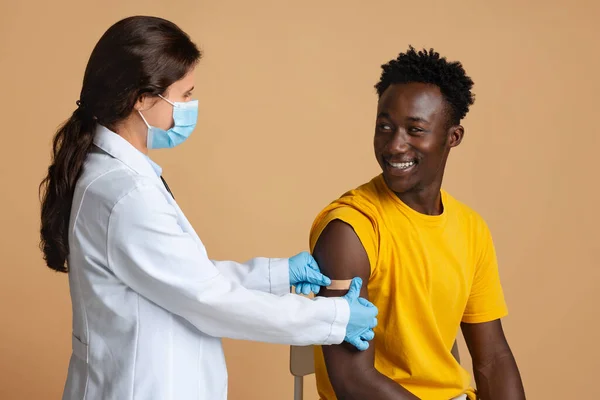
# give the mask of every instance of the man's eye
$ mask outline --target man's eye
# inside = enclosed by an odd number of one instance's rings
[[[410,129],[409,127],[409,132],[412,133],[420,133],[425,131],[421,128],[415,127],[411,127]]]
[[[390,125],[388,124],[379,124],[379,129],[382,131],[391,131],[392,129]]]

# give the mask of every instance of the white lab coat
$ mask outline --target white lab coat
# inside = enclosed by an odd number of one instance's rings
[[[257,258],[245,264],[211,261],[200,239],[153,169],[147,158],[120,136],[99,125],[96,130],[93,150],[88,156],[74,195],[69,234],[69,278],[73,315],[73,348],[63,400],[223,400],[227,398],[227,375],[221,337],[297,345],[342,343],[349,316],[349,307],[344,299],[323,298],[312,300],[289,293],[288,259]]]

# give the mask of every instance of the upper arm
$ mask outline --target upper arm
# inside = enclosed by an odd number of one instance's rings
[[[490,322],[471,324],[462,322],[461,326],[464,338],[472,358],[474,369],[478,369],[486,366],[493,362],[496,358],[510,353],[510,348],[508,344],[502,327],[501,320],[498,319]]]
[[[356,277],[362,278],[364,283],[361,290],[361,296],[368,295],[367,285],[370,275],[370,265],[368,256],[362,244],[352,226],[338,219],[335,219],[327,224],[317,241],[313,251],[313,255],[318,262],[322,272],[333,280],[341,280],[352,279]],[[329,294],[332,296],[339,296],[339,290]],[[324,294],[328,292],[326,288]]]
[[[473,360],[473,372],[478,391],[478,398],[489,400],[494,399],[525,399],[523,383],[514,357],[505,337],[502,326],[500,319],[478,324],[462,323],[462,331]]]
[[[360,297],[369,298],[367,286],[371,270],[368,256],[359,238],[351,226],[346,223],[336,219],[328,223],[318,239],[314,248],[313,255],[318,263],[323,274],[334,280],[344,280],[359,277],[363,280]],[[350,379],[354,378],[351,374],[374,368],[374,346],[372,345],[365,351],[359,351],[344,342],[343,344],[323,347],[323,353],[329,377],[333,387],[336,391]],[[335,290],[322,289],[319,296],[336,297],[346,293]]]

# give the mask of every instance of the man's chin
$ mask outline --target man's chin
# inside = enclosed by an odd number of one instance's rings
[[[405,193],[410,191],[414,185],[413,185],[406,179],[402,179],[395,176],[391,176],[385,173],[383,175],[386,184],[390,190],[398,195],[401,195]]]

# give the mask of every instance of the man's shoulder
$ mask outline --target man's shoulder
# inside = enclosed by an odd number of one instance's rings
[[[378,188],[378,176],[367,182],[347,191],[324,207],[316,216],[314,223],[317,224],[322,220],[344,219],[339,217],[345,216],[354,217],[371,221],[372,224],[377,224],[380,200],[380,188]]]
[[[337,243],[346,253],[354,251],[364,251],[367,255],[371,269],[376,265],[379,236],[379,220],[377,204],[378,200],[377,177],[370,181],[346,192],[319,212],[312,225],[309,237],[310,249],[314,251],[318,241],[330,223],[339,221],[345,224],[337,225],[328,232],[328,237],[337,236]],[[347,235],[348,231],[343,231],[348,225],[359,239],[355,241],[353,235]]]
[[[450,212],[458,217],[458,219],[460,222],[468,224],[471,228],[476,229],[487,229],[487,224],[485,220],[478,211],[464,202],[454,197],[446,191],[443,191],[443,195],[445,199],[445,203],[451,211]]]
[[[380,183],[381,177],[377,176],[371,180],[345,192],[337,199],[330,203],[330,206],[335,205],[339,207],[346,207],[353,208],[359,211],[370,212],[374,211],[381,202],[381,192]]]
[[[314,245],[317,239],[325,228],[331,221],[338,220],[342,221],[351,226],[360,237],[363,233],[371,235],[376,234],[378,223],[378,211],[377,203],[378,201],[377,176],[370,181],[345,192],[338,198],[331,202],[318,213],[315,218],[310,233],[312,246]]]

